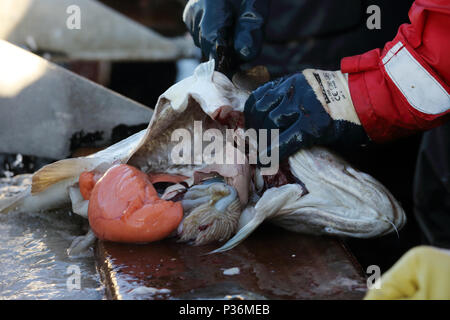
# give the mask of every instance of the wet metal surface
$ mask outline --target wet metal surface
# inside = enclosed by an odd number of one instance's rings
[[[85,223],[82,219],[71,214],[66,209],[42,213],[37,212],[0,214],[0,300],[29,299],[45,300],[49,299],[94,300],[103,299],[104,291],[99,276],[96,271],[94,256],[91,250],[75,257],[69,257],[66,252],[74,238],[85,233],[84,229]],[[31,175],[21,175],[11,178],[0,178],[0,200],[23,190],[31,181]],[[72,283],[73,275],[79,272],[79,286],[68,286],[67,282]]]
[[[204,255],[219,246],[218,244],[196,247],[178,243],[171,240],[143,245],[130,245],[107,242],[99,242],[96,251],[97,266],[105,284],[107,297],[111,299],[333,299],[361,299],[365,291],[365,280],[358,265],[351,254],[344,248],[340,241],[330,238],[306,236],[292,233],[270,226],[263,226],[239,246],[222,254]]]
[[[33,52],[44,55],[53,61],[69,61],[73,59],[91,61],[95,60],[112,61],[172,61],[182,58],[191,58],[197,55],[197,51],[191,40],[185,37],[167,38],[108,7],[97,1],[85,0],[38,0],[0,0],[0,38],[19,46],[28,48]],[[179,10],[166,9],[162,12],[149,8],[153,13],[152,17],[159,16],[163,19],[164,13],[170,11],[174,17]],[[178,24],[183,25],[180,15]],[[170,25],[160,27],[167,29]]]
[[[140,104],[74,74],[60,67],[7,42],[0,40],[0,51],[2,59],[0,59],[0,100],[0,152],[14,154],[18,153],[46,158],[61,159],[70,155],[71,140],[92,140],[89,146],[101,147],[109,144],[114,129],[121,125],[132,126],[148,123],[152,114],[151,110]]]

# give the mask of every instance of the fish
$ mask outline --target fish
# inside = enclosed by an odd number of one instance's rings
[[[89,156],[61,160],[42,168],[32,175],[32,184],[29,189],[13,198],[0,200],[0,212],[47,210],[70,205],[74,213],[89,219],[89,200],[82,195],[80,189],[80,176],[89,171],[101,177],[116,166],[127,165],[136,168],[159,182],[166,180],[171,183],[158,196],[165,201],[180,202],[183,209],[182,219],[171,235],[177,237],[178,241],[198,245],[219,241],[226,243],[212,252],[222,252],[231,249],[243,241],[264,221],[270,221],[288,230],[307,234],[363,238],[377,237],[401,229],[406,222],[406,216],[400,204],[382,184],[368,174],[358,171],[342,158],[325,148],[318,146],[297,151],[276,174],[270,177],[264,175],[261,169],[249,162],[248,155],[232,143],[227,142],[227,151],[244,160],[228,163],[211,163],[204,160],[178,163],[173,155],[173,150],[180,146],[180,140],[173,138],[179,130],[197,139],[199,134],[196,125],[201,124],[203,128],[212,129],[225,135],[228,129],[238,129],[243,127],[244,105],[252,89],[268,79],[260,69],[230,79],[214,69],[214,59],[198,65],[193,75],[175,84],[159,97],[151,120],[147,128],[103,150]],[[209,144],[200,139],[200,148],[188,148],[193,160],[198,160],[200,153]],[[87,244],[78,238],[78,243]],[[94,238],[90,230],[89,237]],[[249,144],[256,144],[250,139]]]

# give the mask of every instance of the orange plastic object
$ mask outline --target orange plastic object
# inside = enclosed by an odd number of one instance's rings
[[[92,229],[98,238],[110,241],[140,243],[160,240],[168,236],[177,228],[183,217],[182,203],[163,200],[159,198],[148,176],[136,168],[122,164],[109,169],[95,185],[91,193],[88,211],[89,222]]]

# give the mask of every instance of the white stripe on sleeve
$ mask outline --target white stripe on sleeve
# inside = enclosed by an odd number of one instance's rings
[[[423,113],[430,114],[439,114],[450,109],[450,96],[438,81],[413,57],[406,47],[402,47],[403,43],[399,42],[384,56],[383,60],[384,66],[387,73],[391,79],[402,93],[412,107]]]

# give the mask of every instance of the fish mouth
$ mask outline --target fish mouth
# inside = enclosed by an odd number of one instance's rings
[[[241,206],[238,194],[235,188],[225,183],[223,178],[214,178],[205,181],[201,184],[192,186],[185,194],[181,202],[183,207],[184,217],[177,230],[179,241],[184,242],[191,242],[195,245],[201,245],[215,241],[224,241],[230,238],[236,232],[241,212]]]

